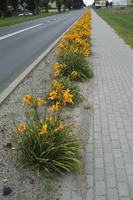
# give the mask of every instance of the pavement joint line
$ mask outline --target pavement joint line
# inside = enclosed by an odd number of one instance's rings
[[[37,66],[51,51],[57,44],[63,36],[64,35],[71,29],[71,27],[84,15],[80,15],[80,17],[64,32],[49,46],[36,60],[25,69],[24,72],[23,72],[8,86],[0,95],[0,105],[5,101],[8,96],[12,93],[23,80],[34,70]]]

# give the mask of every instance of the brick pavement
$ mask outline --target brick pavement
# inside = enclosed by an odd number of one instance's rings
[[[92,11],[92,50],[93,54],[91,57],[91,62],[94,68],[94,87],[92,100],[94,107],[94,113],[91,124],[91,130],[90,137],[88,141],[86,157],[87,162],[86,164],[88,188],[87,196],[87,200],[133,200],[133,50],[127,45],[124,42],[115,32],[112,28],[111,28],[99,17]]]

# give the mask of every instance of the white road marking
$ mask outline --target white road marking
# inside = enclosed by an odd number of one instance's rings
[[[38,24],[34,26],[23,29],[19,31],[14,32],[0,37],[0,40],[2,40],[15,35],[23,32],[37,27],[43,25],[43,23],[39,24]]]

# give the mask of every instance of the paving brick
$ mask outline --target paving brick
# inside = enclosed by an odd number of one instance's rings
[[[106,196],[97,196],[96,195],[95,200],[106,200]]]
[[[112,148],[111,144],[107,143],[108,144],[103,144],[103,148],[104,152],[112,152]]]
[[[119,140],[112,140],[112,149],[120,149],[120,145]]]
[[[120,149],[113,149],[114,157],[117,158],[121,158],[122,157],[122,153]]]
[[[133,175],[129,175],[128,178],[129,185],[130,185],[132,189],[133,187]]]
[[[86,174],[91,175],[95,174],[94,173],[94,164],[92,163],[87,163],[86,165],[85,163],[85,168]]]
[[[95,169],[95,180],[98,181],[103,181],[104,179],[104,169],[102,168],[99,168]]]
[[[106,174],[115,174],[115,170],[114,163],[105,163],[105,170]]]
[[[95,149],[98,148],[102,148],[102,140],[101,139],[99,140],[95,140],[94,143]]]
[[[93,153],[93,144],[88,144],[86,147],[86,152],[89,153]]]
[[[111,135],[111,139],[113,140],[117,140],[118,138],[118,136],[116,132],[112,132]]]
[[[88,185],[89,189],[91,186],[92,188],[94,183],[94,179],[93,175],[86,175]]]
[[[110,174],[112,175],[107,175],[106,177],[107,187],[115,188],[116,186],[116,179],[115,175]]]
[[[129,144],[121,144],[121,148],[124,153],[130,152],[130,149]]]
[[[95,158],[95,168],[103,168],[104,166],[103,158]]]
[[[95,132],[94,135],[94,139],[101,139],[101,132]]]
[[[119,200],[118,197],[118,192],[117,188],[108,188],[107,192],[108,200]]]
[[[128,185],[127,183],[118,183],[119,195],[120,196],[122,197],[129,196],[129,192]]]
[[[113,154],[111,153],[106,152],[108,153],[106,153],[105,151],[104,155],[104,159],[105,163],[113,163]]]
[[[107,144],[111,142],[110,136],[103,136],[103,143]]]
[[[126,164],[126,171],[128,175],[133,175],[133,164]]]
[[[127,178],[126,175],[125,169],[117,169],[116,171],[117,181],[120,182],[125,182],[126,178]]]
[[[96,158],[101,157],[103,157],[103,149],[101,148],[96,148],[94,152]]]
[[[123,161],[121,157],[117,158],[118,157],[114,158],[115,167],[118,169],[123,169],[124,168],[124,164]]]
[[[127,133],[127,138],[130,139],[128,140],[133,139],[133,132],[132,131]]]
[[[126,135],[122,135],[122,137],[121,135],[119,139],[121,144],[128,144],[128,141]]]
[[[96,196],[106,195],[105,184],[105,182],[103,181],[96,181],[95,188],[95,192]]]
[[[94,200],[94,189],[93,188],[89,188],[87,191],[87,200],[90,200],[88,199],[93,200]]]
[[[133,164],[133,156],[131,152],[127,153],[123,153],[123,159],[126,164]]]

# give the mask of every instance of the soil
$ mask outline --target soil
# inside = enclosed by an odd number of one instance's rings
[[[22,102],[22,98],[27,94],[31,94],[34,96],[43,97],[49,89],[50,85],[50,75],[53,69],[53,64],[56,59],[55,48],[49,54],[23,81],[12,93],[4,102],[0,107],[0,148],[1,152],[0,161],[0,199],[3,200],[86,200],[87,196],[87,188],[86,175],[87,177],[86,158],[85,147],[91,131],[90,122],[93,111],[93,101],[92,97],[93,85],[93,79],[87,82],[83,83],[79,83],[81,88],[82,94],[85,98],[83,102],[80,105],[73,109],[69,109],[69,110],[65,115],[67,119],[76,124],[75,133],[80,135],[83,143],[83,150],[81,159],[83,164],[81,173],[75,173],[67,174],[64,176],[58,176],[54,175],[48,179],[42,171],[40,174],[29,168],[24,168],[18,165],[17,158],[14,151],[9,147],[15,147],[10,134],[16,130],[15,124],[22,123],[24,119],[24,106]],[[9,194],[4,195],[4,189],[8,187]],[[87,108],[91,107],[91,109]]]

